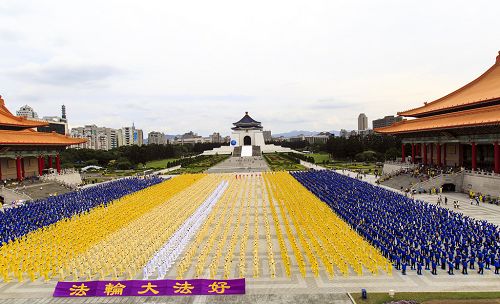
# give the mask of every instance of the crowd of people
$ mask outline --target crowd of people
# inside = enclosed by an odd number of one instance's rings
[[[133,278],[152,254],[156,251],[196,208],[196,204],[186,204],[185,202],[196,201],[195,197],[204,196],[206,192],[213,190],[212,184],[200,183],[202,188],[192,192],[193,197],[176,195],[203,178],[204,174],[193,175],[186,174],[180,176],[119,198],[105,205],[101,204],[90,210],[59,221],[54,224],[42,228],[0,246],[0,275],[5,283],[15,278],[19,283],[28,278],[33,281],[41,278],[48,280],[55,278],[63,281],[69,277],[73,280],[112,277],[123,276]],[[167,201],[176,197],[177,201]]]
[[[500,270],[500,228],[483,220],[477,220],[436,205],[413,199],[391,191],[330,171],[293,172],[295,178],[327,204],[354,229],[393,262],[394,266],[404,274],[409,270],[415,270],[420,276],[423,270],[429,270],[434,275],[445,271],[452,276],[455,270],[460,270],[465,275],[472,269],[483,275],[485,270],[494,270],[497,275]]]
[[[159,183],[164,180],[158,177],[148,177],[146,178],[127,178],[114,181],[83,189],[26,203],[19,207],[6,209],[0,212],[0,245],[7,242],[12,241],[32,231],[55,223],[63,219],[71,218],[73,215],[86,212],[95,207],[101,205],[105,205],[128,194],[135,192]]]

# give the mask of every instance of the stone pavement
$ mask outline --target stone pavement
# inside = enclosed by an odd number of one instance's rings
[[[267,163],[262,156],[255,156],[251,157],[231,157],[220,163],[208,169],[206,173],[240,173],[259,172],[270,171]]]

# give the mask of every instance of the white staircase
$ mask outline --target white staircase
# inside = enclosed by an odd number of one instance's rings
[[[253,153],[252,146],[248,145],[249,146],[242,146],[241,157],[251,157]]]

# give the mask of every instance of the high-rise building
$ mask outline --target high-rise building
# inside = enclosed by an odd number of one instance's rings
[[[223,143],[224,141],[223,137],[217,132],[215,132],[211,135],[209,135],[210,141],[212,143]]]
[[[159,132],[153,131],[149,133],[148,134],[148,144],[166,145],[165,134],[161,132]]]
[[[62,135],[69,135],[70,131],[69,133],[68,125],[67,121],[57,116],[45,116],[40,120],[48,122],[48,125],[39,127],[37,127],[37,131],[40,132],[46,132],[48,133],[55,132]]]
[[[21,116],[30,119],[38,119],[38,115],[30,106],[26,105],[23,105],[17,112],[16,110],[16,115],[19,116]]]
[[[402,121],[403,118],[400,116],[395,117],[392,115],[388,116],[383,117],[385,118],[374,120],[372,121],[373,127],[373,129],[389,126],[395,123],[396,122]]]
[[[267,144],[268,143],[273,141],[271,131],[269,130],[265,130],[263,132],[264,140]]]
[[[83,148],[97,150],[109,150],[118,147],[118,143],[117,130],[110,128],[103,127],[99,127],[95,125],[87,125],[83,127],[71,128],[71,137],[78,138],[83,138],[87,140],[86,142],[71,147],[78,148]]]
[[[63,104],[61,108],[61,112],[62,116],[61,115],[62,120],[63,120],[67,122],[66,112],[66,108],[64,104]]]
[[[358,131],[368,130],[368,120],[367,116],[363,113],[360,113],[358,117]]]
[[[135,129],[134,132],[133,144],[135,145],[142,146],[144,140],[143,133],[142,129]]]

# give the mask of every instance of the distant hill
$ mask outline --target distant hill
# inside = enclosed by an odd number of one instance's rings
[[[286,138],[288,138],[296,136],[301,135],[301,134],[307,136],[316,135],[320,133],[319,131],[312,131],[298,130],[294,130],[292,131],[288,131],[290,132],[272,134],[273,137],[278,137],[282,136]],[[340,132],[338,131],[327,131],[337,136],[339,136]]]

